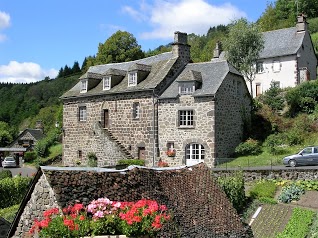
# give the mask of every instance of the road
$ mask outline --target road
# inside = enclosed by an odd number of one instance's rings
[[[250,167],[240,167],[222,168],[213,168],[211,169],[217,171],[222,170],[242,170],[240,169],[247,170],[287,170],[304,169],[318,169],[318,166],[302,166],[292,167],[280,165],[281,166],[268,166]]]
[[[37,171],[37,169],[33,167],[29,167],[25,166],[24,167],[18,168],[5,168],[6,169],[10,170],[12,172],[12,176],[13,176],[17,175],[21,173],[21,176],[28,177],[26,176],[30,177],[36,173]],[[0,167],[0,171],[2,171],[4,169],[3,167]]]

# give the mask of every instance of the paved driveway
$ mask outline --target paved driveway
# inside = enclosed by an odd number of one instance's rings
[[[37,169],[33,167],[22,167],[20,168],[5,168],[6,169],[11,171],[13,176],[17,175],[21,173],[21,176],[27,177],[27,176],[31,177],[33,175],[37,172]],[[1,172],[4,168],[1,167],[0,166],[0,170]]]

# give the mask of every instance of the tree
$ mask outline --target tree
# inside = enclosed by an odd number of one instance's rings
[[[7,146],[12,140],[13,139],[11,134],[10,131],[9,125],[6,122],[0,121],[0,147]]]
[[[72,73],[76,73],[81,71],[81,69],[80,69],[78,61],[75,61],[72,68]]]
[[[95,64],[105,64],[112,63],[125,62],[140,59],[144,57],[144,54],[142,50],[140,45],[138,45],[136,39],[132,34],[125,31],[121,31],[119,30],[106,40],[104,44],[100,43],[98,48],[98,52],[96,58]]]
[[[227,53],[227,57],[230,63],[240,71],[246,80],[250,82],[250,87],[251,95],[253,95],[252,83],[255,78],[255,70],[256,70],[254,65],[259,57],[259,53],[264,47],[264,41],[262,37],[262,34],[254,23],[250,23],[244,18],[234,21],[229,27],[229,33],[224,43],[224,46]]]

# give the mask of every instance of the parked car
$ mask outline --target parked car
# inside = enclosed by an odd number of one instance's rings
[[[288,156],[284,158],[283,159],[283,164],[286,165],[293,167],[300,165],[318,165],[318,146],[312,146],[302,149],[299,153],[292,155]]]
[[[5,157],[5,158],[2,163],[2,166],[3,168],[8,167],[17,167],[17,165],[15,159],[12,157]]]

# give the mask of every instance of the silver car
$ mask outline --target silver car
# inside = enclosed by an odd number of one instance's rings
[[[5,158],[2,163],[2,166],[3,168],[8,167],[17,167],[17,165],[15,159],[12,157],[5,157]]]
[[[288,157],[283,158],[283,163],[284,165],[288,165],[292,167],[295,167],[299,165],[318,165],[318,146],[311,146],[303,149],[298,153],[294,155],[286,156]]]

